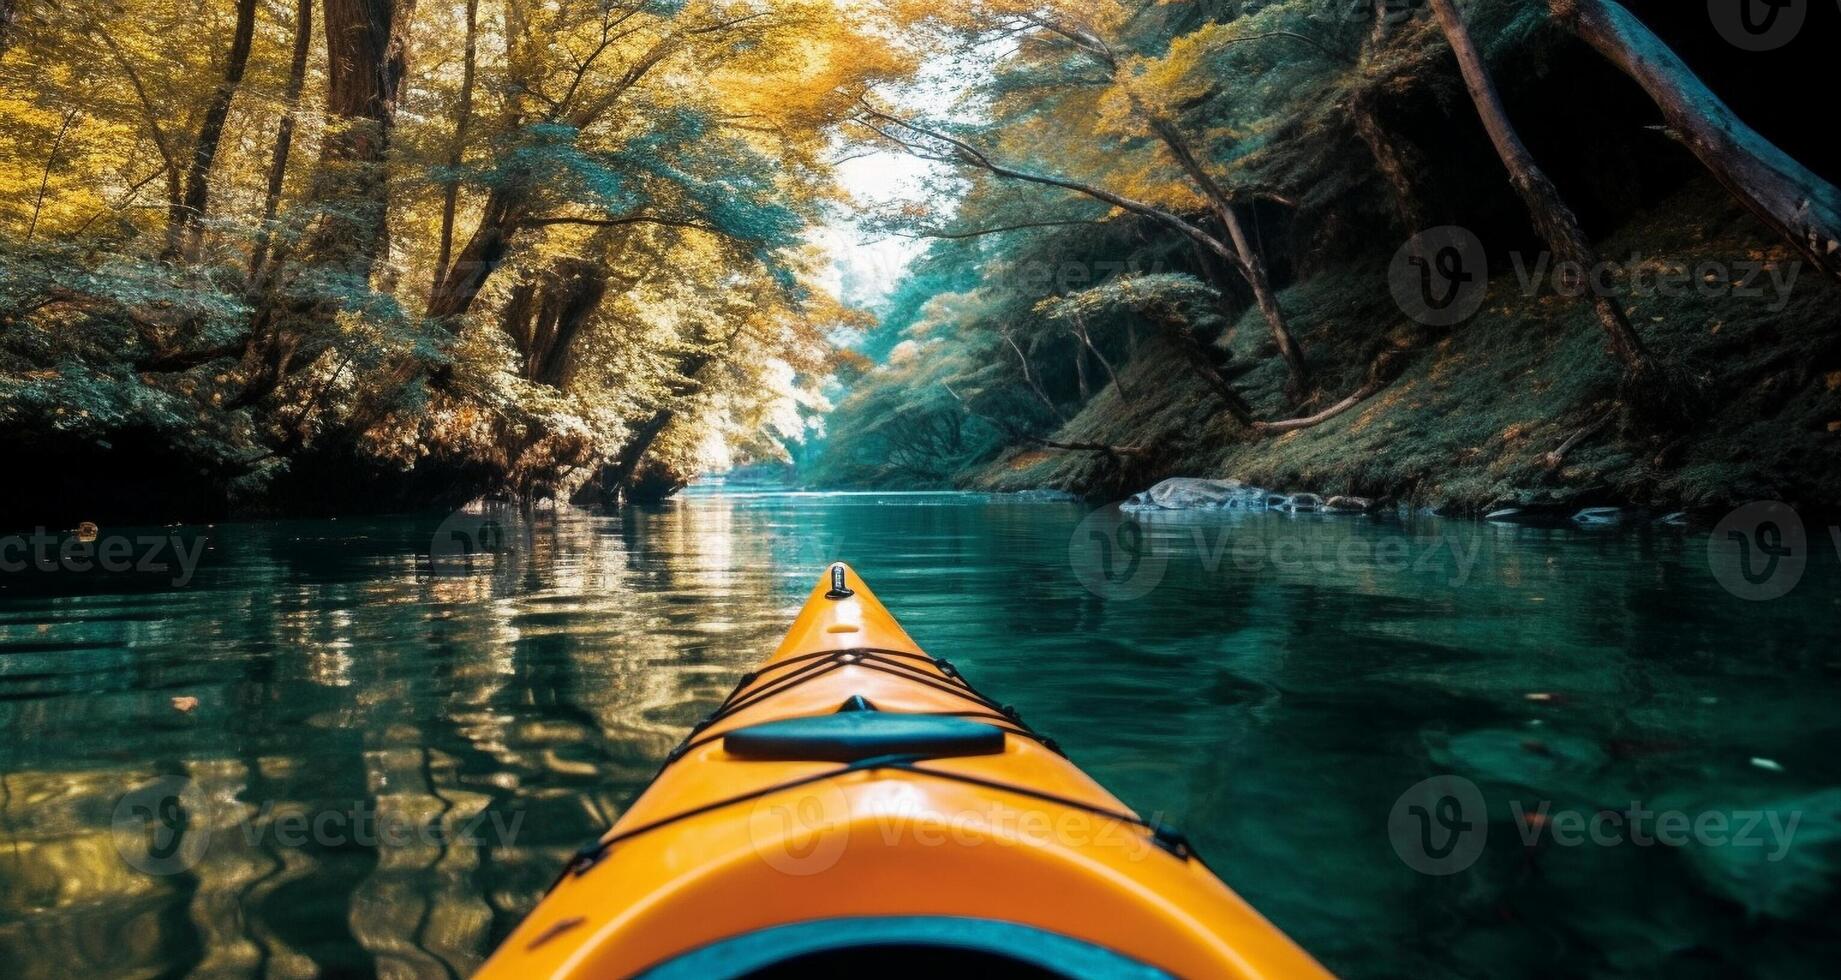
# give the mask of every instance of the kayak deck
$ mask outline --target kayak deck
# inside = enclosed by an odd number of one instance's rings
[[[806,966],[868,951],[912,965],[941,950],[1061,975],[1321,976],[1322,968],[1217,879],[1174,832],[1142,820],[1007,709],[974,690],[950,663],[927,656],[847,565],[836,564],[816,587],[779,648],[673,751],[657,778],[601,839],[580,853],[547,896],[484,966],[481,976],[739,975],[804,956]]]

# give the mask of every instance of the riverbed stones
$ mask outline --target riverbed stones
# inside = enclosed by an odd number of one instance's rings
[[[1120,509],[1130,512],[1178,511],[1185,510],[1263,510],[1267,491],[1233,479],[1171,478],[1129,498]]]
[[[1324,504],[1323,510],[1329,513],[1354,514],[1367,513],[1375,509],[1375,501],[1369,498],[1347,495],[1338,495],[1330,497]]]
[[[1290,513],[1317,512],[1324,510],[1325,502],[1320,495],[1309,493],[1297,493],[1289,496],[1280,509]]]
[[[1364,497],[1341,495],[1326,499],[1318,494],[1306,492],[1283,493],[1252,486],[1236,479],[1170,478],[1129,498],[1120,505],[1122,511],[1139,513],[1169,511],[1246,510],[1252,511],[1269,510],[1291,513],[1359,514],[1372,512],[1377,506],[1376,501]]]

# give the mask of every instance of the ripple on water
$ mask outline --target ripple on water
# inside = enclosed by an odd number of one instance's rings
[[[1183,826],[1227,881],[1340,973],[1666,972],[1682,948],[1713,972],[1743,973],[1753,961],[1812,976],[1832,963],[1833,928],[1785,903],[1751,897],[1725,879],[1750,867],[1634,848],[1522,851],[1499,813],[1485,860],[1456,887],[1439,887],[1399,863],[1384,833],[1389,809],[1404,789],[1438,771],[1460,771],[1504,814],[1509,800],[1629,794],[1715,806],[1769,798],[1816,800],[1841,783],[1837,618],[1830,600],[1841,577],[1826,556],[1785,601],[1739,604],[1708,576],[1702,537],[1240,514],[1146,525],[1169,565],[1160,584],[1138,600],[1107,600],[1080,584],[1067,556],[1084,507],[948,494],[694,494],[662,508],[606,516],[536,513],[530,550],[435,571],[427,555],[438,517],[218,526],[213,557],[186,590],[84,581],[0,590],[0,831],[0,960],[28,975],[208,973],[469,972],[542,892],[569,851],[616,817],[683,733],[774,645],[828,560],[853,561],[917,639],[1049,734],[1129,804]],[[119,860],[108,829],[121,794],[163,774],[187,779],[205,800],[192,825],[212,830],[207,855],[184,876],[145,876]],[[473,847],[426,841],[285,845],[274,834],[286,815],[343,812],[452,829],[478,817],[516,818],[518,828]],[[1835,901],[1835,865],[1820,846],[1753,886]],[[1379,543],[1406,549],[1405,568],[1377,560]],[[173,710],[175,694],[199,698],[194,712]]]

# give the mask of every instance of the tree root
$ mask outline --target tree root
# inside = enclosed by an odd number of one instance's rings
[[[1307,429],[1331,420],[1364,402],[1388,386],[1399,375],[1406,350],[1388,349],[1378,354],[1370,366],[1367,380],[1351,394],[1318,413],[1309,416],[1279,421],[1253,421],[1249,425],[1257,435],[1268,436]]]
[[[1621,402],[1615,404],[1599,418],[1579,430],[1565,440],[1554,450],[1546,454],[1543,459],[1544,465],[1550,470],[1556,469],[1564,462],[1565,456],[1586,439],[1601,431],[1614,420],[1623,406]]]

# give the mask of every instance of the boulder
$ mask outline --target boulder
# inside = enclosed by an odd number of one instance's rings
[[[1367,513],[1375,509],[1375,503],[1372,499],[1349,495],[1338,495],[1330,497],[1324,504],[1323,508],[1326,512],[1333,513],[1348,514]]]
[[[1171,478],[1131,497],[1121,505],[1121,511],[1136,512],[1194,510],[1262,510],[1268,492],[1233,479],[1217,480],[1194,478]]]

